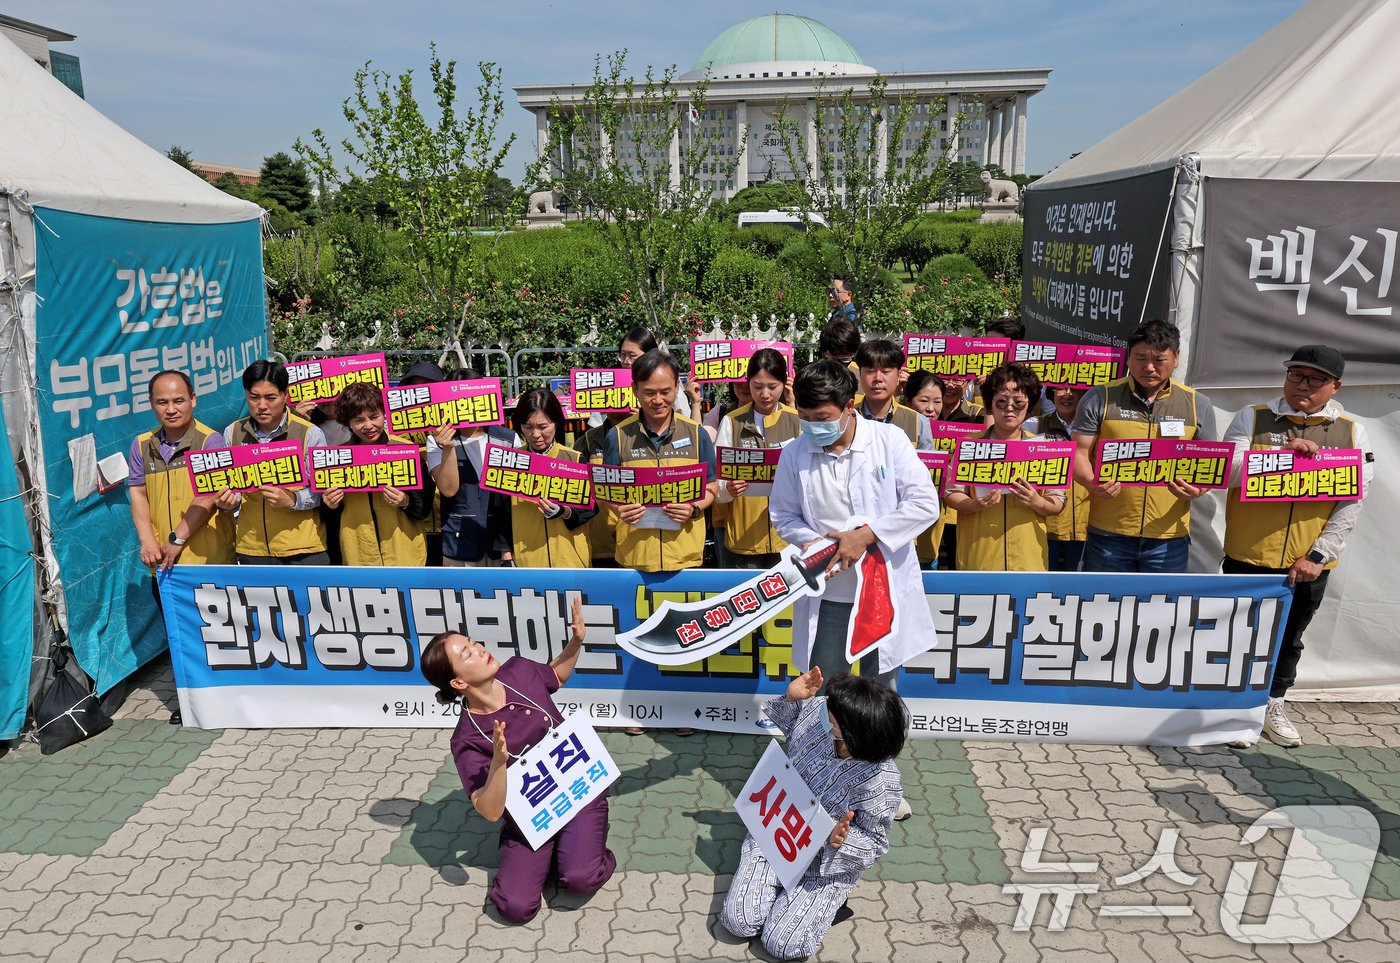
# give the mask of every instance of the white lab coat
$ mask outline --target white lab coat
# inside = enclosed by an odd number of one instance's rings
[[[850,492],[854,515],[866,518],[891,566],[893,599],[899,619],[895,637],[879,647],[879,671],[888,672],[934,646],[935,632],[924,589],[914,540],[938,520],[940,509],[938,492],[907,436],[894,426],[859,418],[851,453]],[[821,452],[805,435],[789,443],[781,457],[770,497],[770,516],[777,533],[789,543],[801,546],[826,536],[814,526],[809,490]],[[796,600],[793,613],[793,658],[796,668],[810,667],[811,643],[815,633],[820,596]]]

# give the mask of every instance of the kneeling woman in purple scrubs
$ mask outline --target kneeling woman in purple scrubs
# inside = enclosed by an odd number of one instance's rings
[[[530,749],[564,718],[550,696],[570,678],[580,654],[585,633],[581,602],[574,599],[571,638],[560,656],[545,665],[516,655],[499,664],[484,646],[459,633],[442,633],[434,637],[422,653],[422,674],[438,689],[437,698],[443,704],[462,701],[462,714],[451,741],[451,750],[465,790],[476,810],[493,823],[505,819],[500,833],[499,868],[489,897],[506,921],[528,923],[540,910],[543,888],[553,866],[560,883],[573,893],[585,895],[595,892],[613,875],[617,861],[607,846],[608,804],[606,793],[586,806],[577,816],[537,850],[533,851],[506,810],[506,766]]]

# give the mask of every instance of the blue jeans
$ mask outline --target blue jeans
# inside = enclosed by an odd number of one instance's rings
[[[1090,529],[1085,544],[1081,569],[1086,572],[1153,573],[1186,573],[1189,558],[1190,536],[1167,539],[1157,539],[1109,534]]]

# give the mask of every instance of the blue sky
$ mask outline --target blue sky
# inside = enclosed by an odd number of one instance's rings
[[[701,4],[588,2],[501,3],[358,0],[247,0],[240,4],[201,3],[197,0],[4,0],[0,12],[79,35],[55,48],[80,56],[88,102],[155,148],[182,145],[200,160],[252,167],[318,126],[337,136],[344,128],[339,105],[352,89],[353,73],[366,60],[393,74],[412,66],[425,78],[428,44],[435,40],[443,57],[460,60],[459,75],[470,84],[477,60],[499,62],[507,85],[589,80],[595,55],[627,47],[629,65],[689,66],[711,39],[734,23],[773,10],[727,0]],[[818,19],[845,37],[868,63],[883,71],[1030,67],[1053,67],[1048,89],[1030,100],[1028,169],[1043,173],[1166,98],[1248,45],[1303,5],[1303,0],[1216,0],[1212,3],[1178,4],[1132,0],[988,0],[954,3],[868,1],[863,5],[809,0],[777,9]],[[508,94],[506,131],[519,135],[504,173],[515,179],[533,150],[534,120]]]

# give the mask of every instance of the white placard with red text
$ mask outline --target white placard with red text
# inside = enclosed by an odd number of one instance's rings
[[[827,841],[836,823],[791,764],[785,752],[777,742],[771,742],[736,799],[735,808],[774,870],[784,889],[792,891]]]

